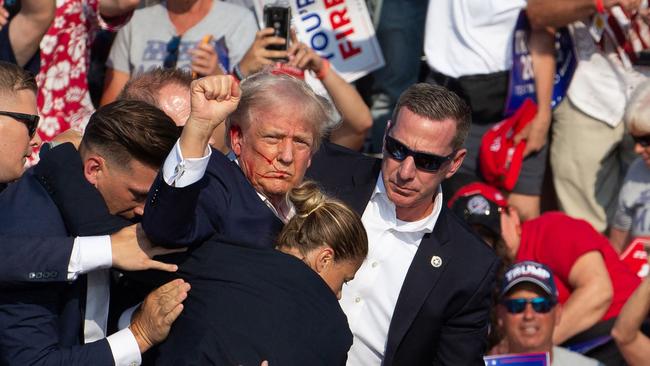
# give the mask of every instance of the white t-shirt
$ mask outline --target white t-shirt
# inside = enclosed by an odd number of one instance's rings
[[[561,347],[554,346],[551,366],[603,366],[597,360],[584,356],[580,354]]]
[[[623,119],[626,104],[635,88],[650,75],[650,69],[646,67],[637,67],[629,70],[623,67],[622,63],[615,52],[605,54],[595,43],[589,31],[590,22],[585,21],[577,21],[570,27],[572,32],[578,65],[567,93],[569,99],[578,109],[592,117],[602,121],[613,127],[617,126]]]
[[[430,0],[427,14],[424,49],[429,67],[447,76],[456,77],[467,75],[486,74],[509,70],[512,63],[512,39],[517,18],[520,12],[526,5],[526,0]]]
[[[164,61],[168,54],[167,46],[171,39],[177,35],[164,4],[159,4],[141,9],[135,11],[131,20],[119,31],[113,44],[106,65],[116,70],[132,74],[143,72],[158,66],[163,66]],[[182,35],[178,49],[177,68],[190,69],[191,57],[189,51],[197,46],[204,36],[209,34],[213,36],[212,43],[220,56],[221,65],[230,71],[239,63],[253,42],[258,28],[253,13],[249,10],[240,6],[214,0],[211,9],[205,17]]]

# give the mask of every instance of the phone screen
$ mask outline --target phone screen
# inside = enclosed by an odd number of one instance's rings
[[[284,45],[271,45],[266,48],[272,50],[286,50],[288,47],[289,35],[290,21],[291,17],[290,12],[290,7],[271,5],[264,6],[264,12],[265,26],[270,27],[274,29],[274,36],[283,37],[286,41]]]

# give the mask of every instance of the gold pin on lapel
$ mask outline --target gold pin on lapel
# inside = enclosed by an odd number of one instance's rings
[[[431,265],[436,268],[439,268],[442,264],[442,260],[439,256],[435,256],[435,254],[431,259]]]

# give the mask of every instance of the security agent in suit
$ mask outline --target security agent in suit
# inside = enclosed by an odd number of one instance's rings
[[[491,291],[494,285],[498,259],[491,249],[443,206],[440,183],[454,174],[462,163],[465,153],[462,145],[469,128],[470,112],[465,103],[456,95],[441,87],[416,83],[401,96],[386,132],[383,159],[379,161],[331,144],[325,144],[314,157],[307,176],[318,181],[327,191],[357,209],[367,230],[369,241],[369,254],[356,276],[344,289],[341,302],[354,336],[354,342],[348,357],[348,365],[483,365],[482,356],[485,352]]]
[[[36,83],[33,76],[14,64],[0,62],[0,187],[18,179],[23,174],[25,161],[38,141],[36,129],[39,120],[36,103]],[[91,245],[92,238],[52,237],[16,237],[2,236],[0,242],[0,288],[46,282],[64,282],[74,279],[78,274],[70,266],[71,253],[79,253],[79,248]],[[62,146],[57,152],[46,156],[41,156],[41,160],[35,170],[40,182],[46,185],[46,189],[54,185],[46,182],[59,183],[63,186],[71,186],[70,182],[74,182],[74,176],[84,180],[79,155],[74,148]],[[112,262],[115,267],[130,270],[153,268],[170,270],[168,266],[151,260],[150,256],[155,252],[144,253],[135,236],[135,227],[131,227],[111,237]],[[55,199],[78,203],[89,199],[88,195],[99,195],[94,188],[87,190],[76,188],[59,193]],[[106,220],[86,212],[77,216],[81,218],[78,226],[106,224]],[[96,263],[82,262],[79,270],[83,272],[94,271]],[[91,232],[82,227],[70,227],[70,221],[66,220],[70,233]],[[112,224],[107,232],[114,232],[123,227]]]
[[[0,319],[0,357],[4,364],[30,364],[37,361],[43,364],[89,364],[106,365],[139,363],[139,354],[164,338],[171,323],[181,311],[179,304],[184,298],[189,285],[180,280],[165,286],[150,295],[133,318],[129,328],[105,338],[95,329],[101,326],[101,319],[93,317],[87,313],[85,327],[81,326],[85,309],[99,314],[107,304],[98,302],[90,295],[93,290],[107,285],[100,282],[91,283],[90,278],[87,287],[85,281],[76,281],[70,284],[49,284],[45,286],[31,286],[2,292],[0,304],[4,311]],[[143,198],[127,194],[147,186],[155,174],[155,156],[165,156],[165,141],[169,141],[169,148],[177,136],[177,130],[171,121],[159,110],[140,103],[114,103],[101,109],[92,117],[82,143],[81,152],[84,162],[76,168],[83,173],[86,184],[94,184],[110,212],[130,219],[142,210]],[[3,234],[11,235],[66,236],[67,224],[56,206],[55,194],[33,168],[20,180],[9,187],[0,197],[2,208]],[[22,209],[25,205],[41,213],[34,219],[25,217]],[[143,142],[135,136],[123,138],[127,130],[142,134]],[[111,247],[104,245],[104,256],[108,255],[110,267]],[[84,307],[86,300],[95,302],[94,307]],[[89,328],[88,321],[95,322],[98,326]],[[146,152],[138,151],[139,146],[147,146]],[[101,225],[94,224],[96,230],[102,230]],[[146,141],[151,135],[153,141]],[[89,229],[80,227],[80,231]]]

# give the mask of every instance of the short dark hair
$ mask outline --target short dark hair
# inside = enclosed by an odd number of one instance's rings
[[[136,100],[145,102],[158,107],[160,106],[158,101],[160,90],[167,85],[176,85],[190,90],[192,79],[191,74],[187,71],[179,69],[166,69],[158,67],[146,72],[138,74],[127,82],[117,98],[117,100]]]
[[[398,115],[401,108],[405,107],[410,111],[418,115],[431,120],[440,121],[447,119],[453,119],[456,123],[456,133],[452,141],[452,148],[456,150],[460,149],[468,135],[471,123],[471,110],[465,101],[455,93],[441,86],[425,83],[418,83],[413,85],[403,92],[398,101],[395,107],[392,118],[393,124],[397,122]]]
[[[106,105],[98,109],[90,118],[80,145],[80,151],[91,150],[101,154],[106,159],[117,165],[125,167],[134,159],[144,164],[157,169],[161,166],[180,135],[179,130],[171,118],[158,108],[144,102],[136,101],[121,100]]]
[[[11,63],[0,61],[0,93],[9,93],[14,94],[18,91],[23,90],[27,90],[32,91],[35,95],[37,92],[37,85],[33,74],[23,69],[17,65]]]

